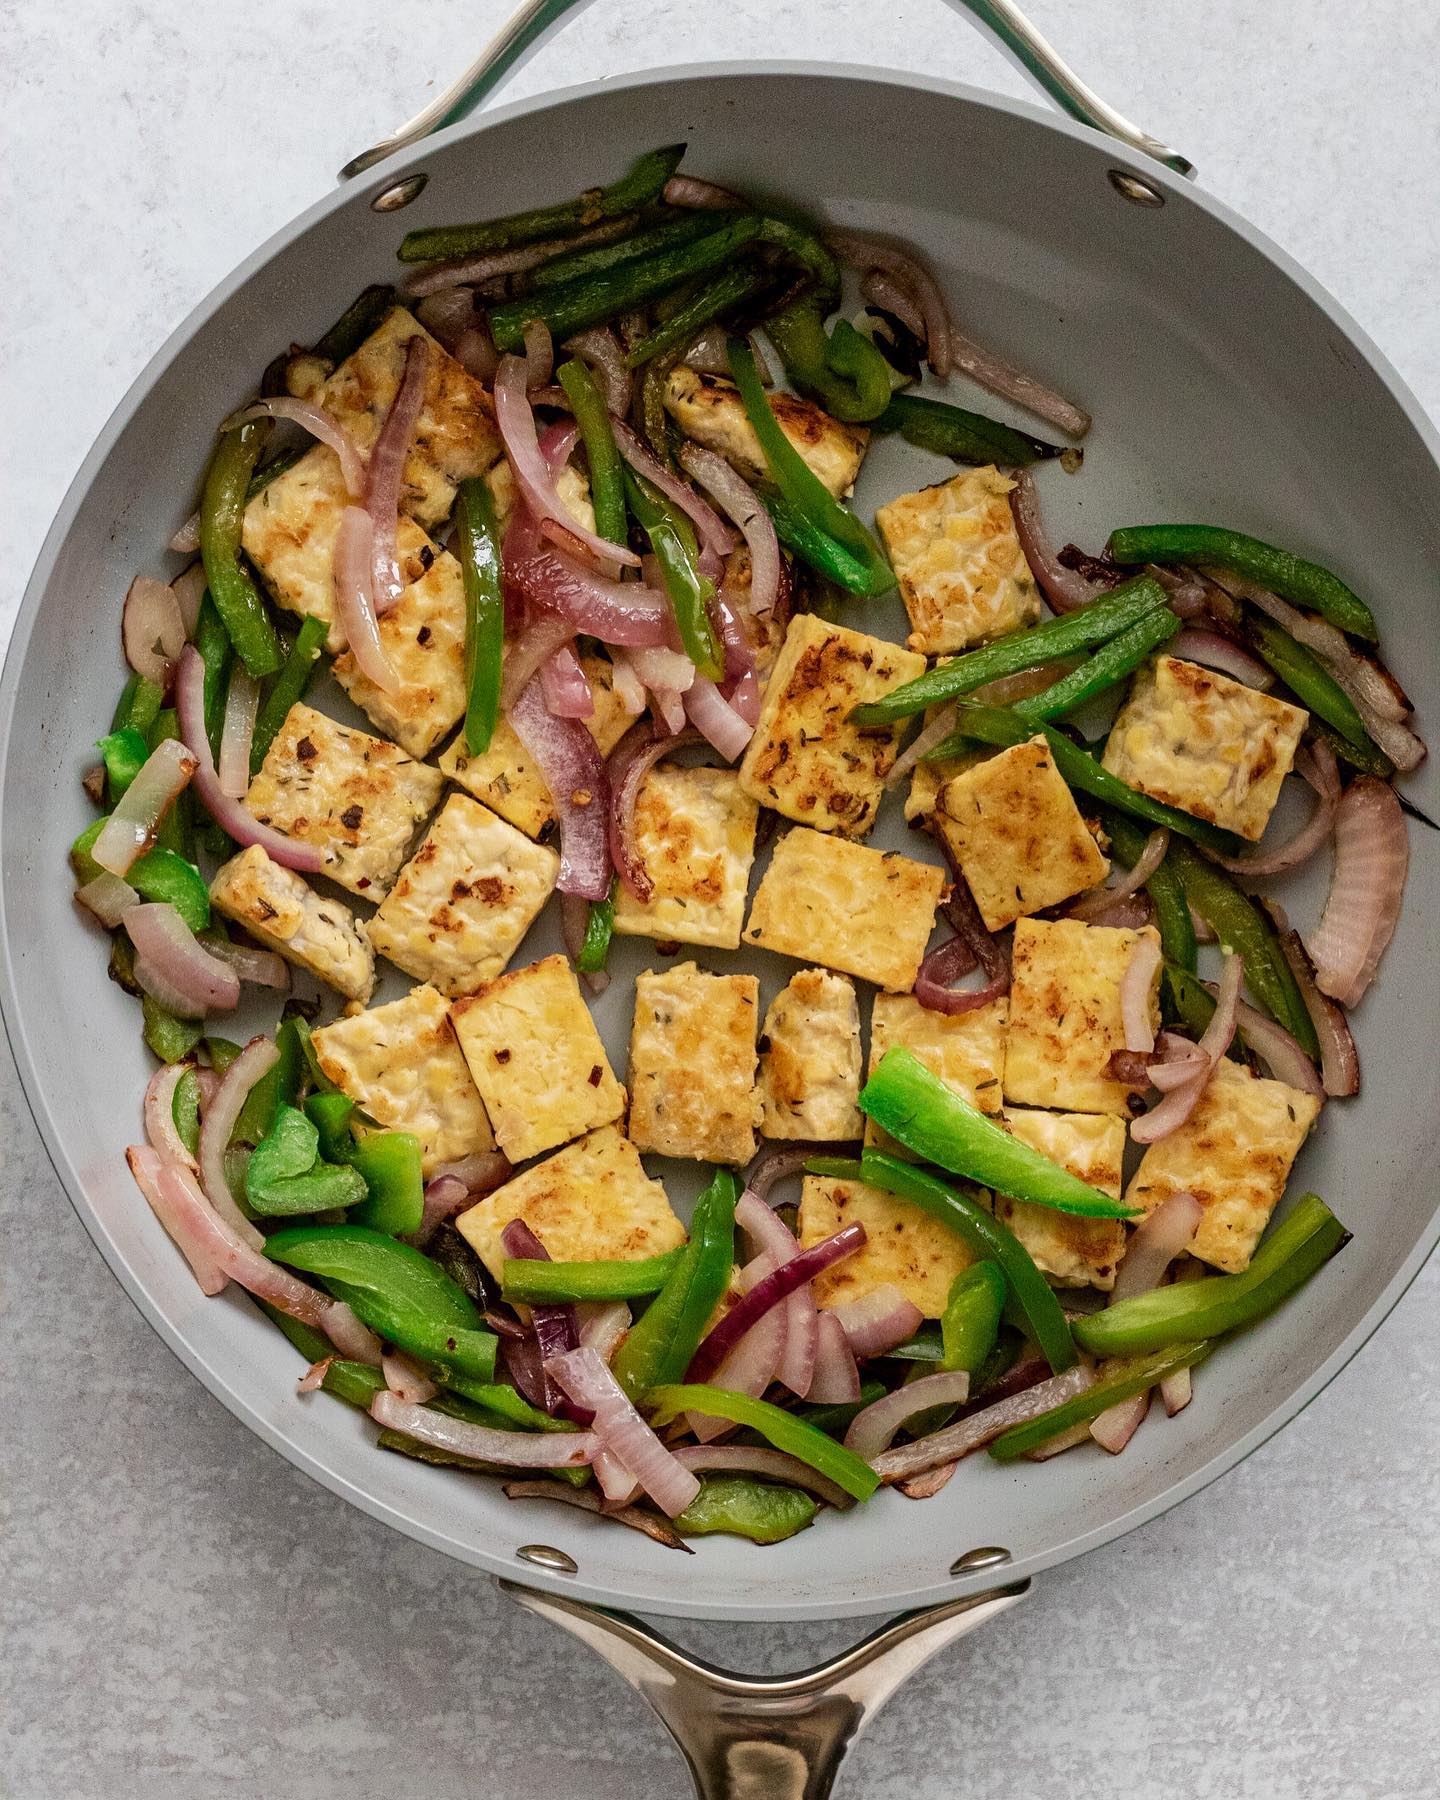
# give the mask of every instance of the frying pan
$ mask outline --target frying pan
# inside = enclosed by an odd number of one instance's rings
[[[1221,520],[1331,562],[1377,600],[1391,656],[1423,712],[1440,689],[1429,597],[1440,496],[1435,436],[1393,370],[1344,313],[1272,244],[1184,181],[1187,163],[1110,112],[1063,70],[1008,5],[972,4],[1081,124],[943,82],[806,64],[666,71],[504,108],[471,125],[455,122],[566,10],[554,0],[527,8],[453,91],[347,171],[355,178],[258,251],[179,327],[123,401],[71,487],[27,589],[0,688],[0,996],[23,1083],[49,1152],[84,1223],[137,1306],[208,1388],[289,1459],[374,1516],[498,1577],[515,1597],[586,1640],[649,1697],[686,1753],[702,1794],[824,1795],[847,1742],[903,1676],[942,1646],[1018,1601],[1033,1577],[1142,1523],[1222,1473],[1292,1417],[1352,1356],[1400,1296],[1436,1240],[1430,1126],[1440,1109],[1432,1033],[1440,991],[1440,935],[1418,902],[1436,876],[1434,838],[1418,834],[1411,901],[1359,1029],[1366,1095],[1324,1118],[1301,1169],[1356,1234],[1346,1253],[1260,1329],[1207,1363],[1191,1408],[1112,1459],[1082,1452],[1042,1468],[999,1469],[978,1458],[924,1506],[888,1494],[773,1551],[706,1539],[688,1559],[566,1510],[514,1506],[487,1484],[375,1454],[365,1423],[342,1408],[296,1402],[294,1353],[241,1297],[206,1301],[132,1187],[118,1149],[133,1137],[146,1066],[130,1003],[105,980],[97,943],[60,896],[64,850],[87,817],[76,778],[117,675],[116,624],[123,591],[185,515],[216,419],[245,394],[274,348],[314,336],[389,259],[403,224],[504,212],[614,176],[644,147],[685,138],[698,173],[921,245],[975,335],[1082,397],[1098,415],[1080,477],[1051,476],[1045,502],[1058,532],[1093,544],[1113,522],[1177,514]],[[622,1610],[747,1620],[900,1614],[884,1631],[816,1672],[763,1682],[700,1665]],[[945,471],[887,443],[874,454],[860,508]],[[615,1056],[625,1040],[623,978],[600,1021]],[[893,635],[899,619],[883,610],[853,618]],[[622,976],[645,961],[645,945],[629,942]]]

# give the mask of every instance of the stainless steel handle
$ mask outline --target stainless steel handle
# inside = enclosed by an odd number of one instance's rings
[[[396,152],[461,119],[495,91],[567,18],[580,10],[590,0],[525,0],[466,71],[431,103],[385,139],[350,160],[340,171],[340,180],[349,179]],[[1186,177],[1195,174],[1189,160],[1112,109],[1073,71],[1011,0],[948,0],[958,10],[966,11],[1000,43],[1022,71],[1068,115]]]
[[[503,1579],[497,1584],[512,1600],[572,1634],[611,1665],[648,1701],[685,1755],[699,1800],[826,1800],[849,1745],[900,1684],[940,1650],[1017,1604],[1031,1585],[1024,1580],[898,1617],[831,1661],[792,1675],[763,1679],[722,1669],[691,1655],[637,1618],[535,1591]]]

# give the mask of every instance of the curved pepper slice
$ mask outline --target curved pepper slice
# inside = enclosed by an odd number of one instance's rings
[[[912,394],[895,394],[873,425],[876,432],[896,431],[909,443],[954,460],[973,465],[997,464],[1001,467],[1024,467],[1062,454],[1062,447],[1018,431],[986,417],[948,403]]]
[[[250,675],[257,679],[277,671],[284,660],[280,642],[261,597],[240,561],[242,527],[248,485],[264,441],[264,421],[254,421],[221,434],[205,479],[200,508],[200,547],[211,599],[233,647]]]
[[[677,1384],[656,1386],[643,1399],[654,1426],[661,1429],[685,1412],[726,1419],[756,1431],[776,1448],[788,1452],[826,1476],[858,1500],[868,1499],[880,1484],[880,1477],[862,1459],[795,1415],[765,1401],[707,1384]]]
[[[678,1263],[655,1298],[624,1339],[614,1357],[611,1371],[632,1402],[652,1387],[681,1379],[729,1282],[734,1261],[734,1211],[739,1189],[734,1174],[722,1169],[698,1199],[692,1217],[690,1238]]]

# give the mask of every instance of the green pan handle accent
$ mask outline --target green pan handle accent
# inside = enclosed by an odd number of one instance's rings
[[[339,173],[344,181],[464,117],[493,94],[541,43],[589,0],[525,0],[465,72],[421,111],[385,139],[351,159]],[[956,9],[966,11],[991,34],[1031,80],[1069,116],[1185,177],[1194,175],[1194,166],[1184,157],[1116,112],[1082,81],[1011,0],[949,0]]]

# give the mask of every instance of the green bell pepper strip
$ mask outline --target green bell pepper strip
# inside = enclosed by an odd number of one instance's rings
[[[312,1093],[304,1102],[305,1115],[317,1130],[321,1155],[329,1162],[346,1162],[355,1145],[351,1131],[351,1120],[355,1110],[355,1103],[339,1092]]]
[[[759,441],[771,478],[782,496],[803,521],[847,550],[866,572],[868,594],[875,596],[890,592],[895,586],[894,573],[877,544],[856,515],[834,498],[787,438],[770,407],[749,344],[733,337],[728,344],[728,361],[748,419]]]
[[[875,582],[870,570],[841,545],[821,530],[784,496],[769,488],[761,487],[757,491],[771,518],[781,543],[823,577],[849,592],[868,598]]]
[[[560,342],[583,330],[649,303],[699,275],[731,263],[741,250],[763,238],[764,221],[752,213],[737,213],[696,240],[667,248],[649,257],[626,262],[605,271],[537,291],[492,308],[489,315],[491,334],[500,351],[516,351],[522,346],[525,326],[538,318]]]
[[[998,1264],[986,1258],[960,1273],[953,1281],[940,1322],[943,1348],[941,1367],[947,1370],[964,1370],[973,1376],[996,1346],[1007,1288],[1004,1275]]]
[[[155,847],[172,852],[188,863],[194,863],[196,858],[196,836],[194,826],[194,794],[188,787],[180,792],[161,815],[155,831]],[[180,739],[178,715],[173,708],[164,708],[156,716],[147,735],[147,747],[151,753],[167,738]]]
[[[657,1430],[684,1413],[694,1412],[725,1419],[754,1430],[775,1448],[786,1451],[828,1477],[857,1500],[867,1500],[879,1485],[879,1478],[866,1462],[796,1415],[764,1401],[707,1384],[663,1384],[646,1393],[642,1402]]]
[[[1104,769],[1099,760],[1050,725],[1032,726],[1011,709],[985,706],[967,700],[960,703],[958,729],[924,759],[940,761],[958,754],[973,740],[1006,749],[1039,733],[1045,736],[1059,773],[1068,785],[1103,803],[1155,825],[1168,826],[1173,833],[1225,854],[1232,854],[1237,842],[1230,833],[1144,795]]]
[[[613,882],[612,891],[605,899],[591,902],[588,911],[584,937],[576,962],[577,971],[584,974],[597,974],[605,971],[614,930],[615,898]]]
[[[941,1364],[944,1353],[943,1340],[938,1323],[930,1322],[921,1326],[912,1338],[888,1351],[885,1355],[896,1360],[918,1364]]]
[[[287,1017],[277,1028],[275,1039],[278,1059],[251,1089],[242,1107],[231,1135],[233,1143],[256,1146],[271,1133],[280,1108],[298,1106],[302,1062],[295,1019]]]
[[[132,727],[120,727],[99,740],[97,747],[105,767],[107,795],[112,806],[123,796],[148,758],[150,751],[145,735]]]
[[[1327,721],[1312,713],[1310,724],[1311,731],[1328,744],[1340,761],[1362,773],[1370,774],[1386,781],[1392,780],[1396,772],[1394,763],[1368,737],[1364,745],[1357,745],[1346,739]]]
[[[217,1034],[206,1034],[204,1040],[205,1050],[211,1067],[222,1076],[240,1053],[242,1047],[232,1040]]]
[[[1055,1374],[1073,1365],[1077,1357],[1061,1304],[1020,1241],[985,1208],[962,1191],[907,1162],[884,1153],[866,1149],[862,1152],[861,1177],[866,1183],[905,1198],[951,1227],[980,1255],[998,1263],[1025,1323]]]
[[[721,269],[669,317],[631,347],[625,358],[627,369],[640,368],[658,356],[684,350],[701,329],[759,291],[766,283],[767,275],[755,266],[742,261]]]
[[[193,1068],[185,1070],[175,1087],[171,1104],[172,1119],[178,1136],[192,1158],[198,1155],[200,1120],[200,1087],[197,1074]]]
[[[207,473],[200,506],[200,547],[210,594],[230,641],[251,676],[258,679],[275,672],[284,661],[280,641],[260,595],[240,561],[241,539],[246,490],[264,441],[266,421],[257,420],[221,434]]]
[[[1176,1023],[1198,1040],[1210,1023],[1216,1003],[1194,972],[1167,960],[1162,973],[1161,991],[1163,1012],[1167,1024]]]
[[[375,1394],[385,1389],[386,1385],[382,1372],[374,1366],[337,1357],[329,1339],[311,1327],[290,1317],[264,1300],[257,1300],[259,1307],[310,1365],[323,1361],[328,1363],[321,1385],[325,1391],[367,1413]]]
[[[1180,631],[1181,621],[1172,611],[1156,609],[1099,648],[1079,666],[1040,693],[1015,702],[1012,709],[1017,716],[1035,725],[1064,718],[1128,678],[1139,666]]]
[[[1211,1276],[1159,1288],[1076,1321],[1076,1341],[1098,1356],[1127,1356],[1160,1351],[1176,1343],[1219,1336],[1263,1318],[1308,1279],[1348,1241],[1349,1234],[1319,1196],[1306,1194],[1256,1251],[1248,1268],[1240,1274]]]
[[[885,1384],[873,1376],[862,1380],[858,1399],[852,1402],[825,1404],[801,1403],[794,1408],[795,1416],[827,1435],[842,1438],[858,1412],[884,1395],[887,1390]]]
[[[414,1134],[400,1130],[370,1133],[356,1140],[348,1158],[352,1168],[360,1174],[368,1192],[351,1214],[358,1224],[395,1237],[403,1237],[418,1230],[422,1220],[424,1187],[420,1141]]]
[[[976,413],[936,400],[909,394],[895,394],[872,424],[876,432],[897,432],[909,443],[953,460],[974,465],[996,464],[1002,467],[1027,467],[1038,461],[1060,456],[1062,447],[1031,436]]]
[[[586,455],[597,534],[616,544],[626,544],[628,531],[623,474],[625,469],[615,440],[606,401],[589,367],[576,358],[561,365],[556,377],[570,401]]]
[[[626,467],[624,474],[625,491],[630,510],[645,533],[658,563],[684,650],[700,674],[715,682],[722,678],[724,665],[721,647],[708,609],[715,592],[714,583],[698,571],[698,545],[688,520],[645,478]]]
[[[1246,634],[1253,649],[1311,713],[1325,720],[1349,743],[1360,749],[1373,745],[1358,709],[1316,655],[1273,621],[1259,614],[1249,613],[1246,618]]]
[[[402,262],[422,262],[477,255],[543,240],[549,237],[574,232],[649,205],[656,200],[683,157],[685,146],[680,144],[653,150],[640,157],[625,175],[608,187],[587,190],[571,199],[487,221],[426,228],[406,233],[397,254]]]
[[[1307,1055],[1316,1060],[1320,1054],[1315,1029],[1275,933],[1262,911],[1219,869],[1173,838],[1168,854],[1192,908],[1213,928],[1223,949],[1231,950],[1245,958],[1245,982],[1261,1006],[1298,1041]]]
[[[504,630],[504,602],[500,534],[490,490],[480,477],[470,477],[460,483],[456,499],[456,550],[461,567],[465,602],[465,678],[466,700],[463,729],[468,755],[481,756],[489,747],[499,716]]]
[[[502,1297],[506,1300],[530,1304],[552,1304],[582,1301],[611,1301],[658,1293],[686,1254],[680,1248],[644,1259],[577,1262],[561,1262],[507,1259],[502,1270]]]
[[[734,1209],[740,1191],[734,1174],[721,1169],[698,1199],[692,1216],[690,1237],[672,1274],[619,1346],[612,1363],[613,1375],[632,1402],[652,1387],[681,1380],[730,1281],[734,1256]]]
[[[811,1525],[819,1510],[819,1501],[797,1488],[766,1483],[748,1476],[702,1476],[700,1490],[690,1505],[671,1522],[684,1537],[724,1533],[742,1537],[756,1544],[773,1544],[786,1540]]]
[[[989,1446],[989,1454],[999,1462],[1010,1462],[1038,1448],[1061,1433],[1096,1418],[1112,1406],[1144,1392],[1171,1375],[1196,1365],[1207,1356],[1214,1345],[1204,1341],[1175,1344],[1165,1351],[1116,1365],[1080,1395],[1004,1431]]]
[[[908,1050],[899,1045],[886,1052],[858,1097],[861,1110],[919,1157],[1010,1196],[1085,1218],[1134,1218],[1137,1213],[1011,1135],[940,1080]]]
[[[203,1025],[198,1021],[179,1018],[169,1012],[147,993],[142,998],[142,1033],[145,1043],[163,1063],[181,1062],[190,1056],[203,1034]]]
[[[303,698],[314,675],[327,639],[328,628],[325,621],[307,614],[302,621],[284,664],[259,709],[252,739],[250,765],[252,774],[258,772],[269,748],[293,706]]]
[[[693,242],[714,232],[718,220],[713,212],[698,210],[585,248],[559,253],[530,272],[528,278],[531,289],[540,290],[603,274],[621,265],[650,257]]]
[[[807,294],[767,319],[764,328],[793,384],[842,421],[856,423],[872,420],[885,411],[893,392],[890,366],[876,346],[845,321],[840,319],[827,336],[821,304],[812,294]]]
[[[532,1405],[510,1384],[476,1381],[450,1370],[440,1369],[436,1377],[449,1390],[461,1396],[487,1415],[485,1422],[498,1422],[507,1426],[517,1425],[536,1432],[572,1431],[577,1428],[569,1421],[555,1418]]]
[[[373,332],[396,306],[396,290],[388,284],[368,285],[311,347],[311,355],[337,364],[351,355]]]
[[[1193,922],[1185,892],[1174,865],[1167,856],[1146,883],[1146,889],[1154,906],[1164,954],[1168,962],[1193,975],[1197,966],[1197,946]],[[1127,867],[1133,867],[1143,852],[1148,835],[1128,816],[1107,808],[1102,822],[1117,856]]]
[[[898,687],[880,699],[857,707],[849,714],[850,722],[863,726],[882,725],[955,700],[996,679],[1102,646],[1152,613],[1169,609],[1163,588],[1149,576],[1132,578],[1083,608],[958,657]]]
[[[305,1114],[288,1105],[280,1105],[269,1133],[256,1146],[245,1171],[245,1196],[252,1210],[260,1216],[289,1216],[352,1207],[367,1196],[365,1181],[353,1168],[337,1166],[320,1160],[318,1131]]]
[[[319,1093],[335,1094],[340,1091],[322,1067],[314,1047],[309,1025],[303,1017],[295,1016],[289,1022],[293,1027],[296,1041],[302,1058],[306,1066],[311,1086]]]
[[[129,729],[147,734],[163,704],[163,692],[158,685],[132,672],[125,684],[111,722],[111,732]]]
[[[223,724],[224,704],[232,655],[231,645],[223,622],[208,593],[202,599],[193,641],[204,665],[203,695],[205,724],[213,755],[217,756]]]
[[[145,900],[173,904],[192,931],[198,933],[210,926],[211,918],[208,890],[199,872],[191,862],[169,849],[157,847],[148,851],[132,866],[125,879]],[[70,850],[70,861],[78,884],[82,886],[103,873],[90,852],[107,819],[102,818],[92,822],[76,839]]]
[[[307,452],[305,445],[297,445],[280,452],[256,468],[248,483],[245,496],[247,504],[281,475],[297,464]]]
[[[1297,605],[1311,609],[1344,630],[1373,643],[1379,637],[1375,621],[1367,604],[1328,569],[1250,536],[1213,526],[1159,524],[1124,528],[1111,533],[1106,553],[1120,564],[1175,563],[1230,569]]]
[[[400,1347],[483,1382],[493,1380],[497,1339],[483,1327],[482,1317],[463,1290],[420,1251],[378,1231],[348,1223],[342,1226],[302,1226],[281,1230],[266,1240],[265,1253],[275,1260],[319,1277],[332,1294],[346,1301],[372,1330]]]

